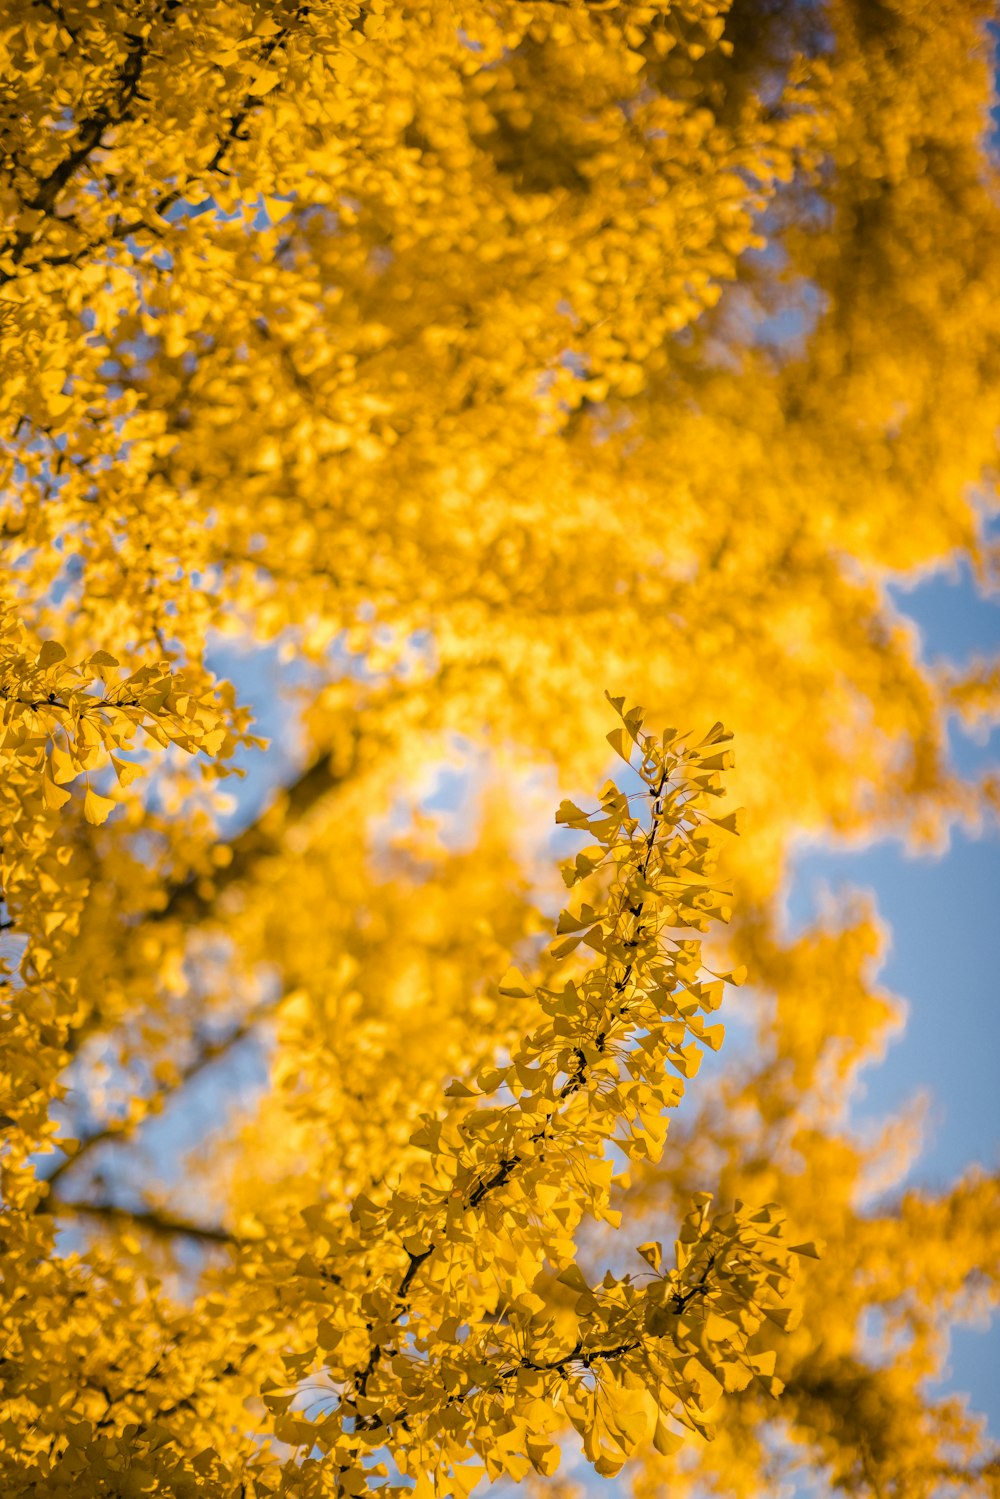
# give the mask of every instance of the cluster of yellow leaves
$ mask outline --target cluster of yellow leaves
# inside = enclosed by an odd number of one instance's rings
[[[16,1202],[33,1189],[18,1175],[26,1147],[54,1132],[47,1116],[68,1037],[81,1016],[80,921],[90,887],[89,859],[73,837],[74,790],[86,823],[100,827],[121,802],[131,802],[125,791],[148,764],[125,757],[142,739],[161,748],[173,744],[191,754],[202,750],[219,773],[245,734],[246,712],[235,708],[231,687],[217,689],[198,672],[173,671],[168,663],[144,666],[126,675],[107,652],[97,651],[74,664],[57,641],[32,642],[12,609],[4,604],[0,609],[0,875],[6,929],[15,931],[20,949],[15,967],[0,954],[0,984],[17,990],[16,1001],[4,1006],[0,1055],[0,1112],[22,1129],[22,1146],[5,1160],[5,1195]]]
[[[708,1216],[709,1196],[700,1197],[685,1221],[674,1269],[661,1270],[659,1245],[643,1246],[653,1281],[610,1275],[593,1290],[574,1261],[574,1238],[582,1219],[619,1221],[609,1208],[616,1148],[626,1157],[659,1158],[668,1111],[697,1067],[700,1045],[718,1046],[722,1029],[703,1023],[721,1001],[723,981],[705,976],[698,941],[678,933],[706,927],[720,899],[711,877],[719,831],[705,804],[721,792],[719,771],[728,760],[721,726],[690,750],[669,730],[661,740],[642,734],[639,713],[632,709],[612,738],[627,761],[636,750],[649,813],[644,820],[610,781],[593,815],[564,802],[559,818],[595,839],[566,869],[567,884],[603,887],[604,899],[561,917],[558,929],[576,934],[549,951],[556,965],[537,986],[512,969],[499,986],[533,1028],[510,1041],[508,1061],[493,1059],[447,1089],[454,1107],[419,1124],[395,1186],[357,1194],[347,1214],[342,1200],[322,1201],[302,1214],[312,1234],[308,1255],[291,1269],[282,1256],[276,1281],[284,1313],[299,1335],[312,1322],[318,1346],[285,1357],[292,1383],[264,1393],[279,1440],[324,1456],[304,1462],[301,1493],[324,1492],[323,1476],[334,1463],[345,1493],[366,1491],[370,1455],[388,1449],[393,1467],[427,1493],[464,1493],[484,1468],[491,1478],[553,1472],[558,1463],[557,1437],[567,1417],[583,1435],[585,1451],[599,1473],[615,1473],[638,1444],[653,1436],[660,1451],[677,1445],[668,1418],[702,1432],[722,1392],[757,1383],[776,1393],[773,1356],[757,1358],[746,1346],[767,1315],[785,1326],[788,1258],[776,1209]],[[560,969],[581,937],[599,962],[560,983]],[[563,1315],[554,1319],[545,1289],[554,1279],[565,1289]],[[330,1409],[310,1420],[300,1403],[309,1392]]]
[[[182,6],[145,2],[127,26],[112,8],[72,6],[62,36],[56,17],[24,1],[5,21],[20,144],[7,183],[11,227],[4,299],[10,339],[0,415],[19,498],[5,524],[13,555],[30,555],[37,579],[62,566],[53,538],[72,535],[82,585],[78,605],[115,638],[163,630],[193,653],[237,603],[262,635],[307,622],[321,651],[341,628],[360,629],[361,604],[405,635],[446,602],[452,615],[481,573],[484,550],[511,548],[499,510],[479,503],[492,473],[542,450],[584,404],[640,391],[667,338],[712,304],[741,252],[758,242],[752,221],[810,131],[807,90],[793,81],[779,113],[750,98],[729,124],[643,83],[645,58],[702,55],[722,39],[723,9],[715,3],[618,8],[574,4],[316,5],[304,16],[292,7],[218,6],[195,25]],[[60,43],[56,88],[42,91],[30,65]],[[388,517],[384,494],[407,496]],[[77,129],[56,128],[61,108]]]
[[[864,6],[792,7],[785,26],[714,3],[430,5],[217,6],[195,21],[181,5],[36,7],[25,0],[4,18],[17,146],[7,177],[11,238],[1,424],[11,494],[2,533],[34,612],[51,613],[48,587],[74,568],[75,585],[50,632],[67,641],[176,639],[196,661],[212,625],[268,638],[292,627],[326,670],[331,642],[396,671],[426,631],[436,669],[414,692],[412,716],[462,732],[475,720],[588,780],[600,735],[588,663],[666,714],[674,701],[734,722],[754,768],[743,789],[762,832],[752,865],[763,897],[775,884],[788,825],[856,827],[903,814],[936,832],[942,810],[974,812],[977,799],[946,772],[940,711],[906,636],[887,633],[876,570],[924,563],[960,544],[978,550],[967,490],[993,452],[993,232],[977,134],[986,81],[975,5],[904,8],[866,28]],[[805,286],[824,309],[808,354],[776,364],[733,316],[754,299],[780,308]],[[788,271],[748,260],[769,207]],[[939,39],[946,37],[962,104],[952,110],[935,84]],[[757,712],[758,682],[775,683],[773,713]],[[944,182],[961,195],[963,214],[944,214]],[[653,616],[658,628],[638,657],[633,644]],[[876,214],[869,201],[883,179],[893,191]],[[565,710],[554,719],[533,707],[556,696]],[[317,752],[336,728],[317,714]],[[59,409],[34,411],[51,387]]]
[[[994,564],[981,516],[991,505],[1000,395],[1000,220],[994,167],[982,147],[990,69],[987,0],[10,0],[0,17],[0,541],[6,594],[28,629],[4,617],[2,1085],[8,1298],[2,1486],[11,1493],[238,1492],[243,1462],[267,1424],[261,1386],[304,1382],[316,1362],[297,1265],[329,1321],[319,1237],[354,1236],[383,1301],[367,1309],[383,1329],[410,1261],[400,1238],[380,1239],[390,1199],[412,1181],[502,1158],[507,1093],[485,1104],[482,1136],[459,1131],[476,1100],[452,1098],[442,1160],[410,1143],[445,1074],[518,1088],[521,1113],[547,1097],[525,1036],[556,1046],[549,978],[607,943],[601,896],[577,902],[524,994],[497,994],[489,975],[540,926],[510,841],[516,806],[459,854],[425,831],[386,855],[379,827],[461,736],[556,766],[575,787],[603,772],[595,678],[623,684],[659,717],[724,715],[744,745],[737,794],[751,809],[755,837],[732,862],[738,914],[718,968],[746,963],[773,1001],[738,1081],[708,1100],[667,1160],[660,1109],[695,1070],[699,1009],[661,1022],[659,1051],[634,1033],[614,1059],[582,1048],[596,1083],[563,1101],[572,1128],[629,1147],[630,1216],[687,1214],[692,1194],[711,1181],[719,1201],[778,1201],[831,1250],[805,1286],[805,1319],[781,1353],[790,1451],[759,1379],[731,1391],[716,1442],[671,1458],[643,1454],[635,1482],[757,1498],[762,1474],[822,1465],[859,1495],[989,1492],[993,1478],[975,1423],[920,1384],[941,1367],[947,1323],[996,1291],[995,1184],[970,1177],[939,1198],[859,1208],[893,1141],[864,1149],[845,1129],[842,1104],[858,1066],[879,1052],[893,1010],[868,971],[876,941],[868,919],[786,948],[772,936],[788,841],[797,831],[938,836],[948,819],[997,802],[996,783],[963,784],[947,763],[947,716],[996,717],[995,665],[931,674],[885,603],[885,574],[959,555],[988,581]],[[214,630],[300,655],[305,759],[253,826],[224,842],[199,778],[160,773],[132,787],[128,751],[146,742],[199,748],[219,767],[245,727],[227,687],[216,696],[203,656]],[[571,1359],[576,1404],[488,1397],[513,1425],[501,1457],[466,1423],[487,1393],[473,1382],[447,1430],[457,1452],[514,1474],[575,1420],[594,1460],[613,1465],[656,1425],[625,1361],[598,1359],[593,1386]],[[242,1046],[273,1046],[265,1097],[244,1101],[211,1150],[196,1119],[182,1182],[151,1177],[140,1146],[198,1105],[198,1081]],[[557,1362],[584,1332],[602,1349],[655,1302],[620,1279],[593,1292],[538,1280],[517,1312]],[[350,1384],[374,1346],[362,1324],[368,1285],[348,1285],[329,1438],[354,1483],[361,1454]],[[435,1267],[463,1261],[448,1239],[411,1285],[442,1377],[471,1378],[462,1325],[434,1310]],[[192,1245],[239,1245],[192,1319],[151,1282],[190,1265]],[[246,1460],[295,1493],[337,1491],[338,1465]],[[559,1183],[574,1211],[609,1220],[616,1199],[601,1176]],[[689,1389],[675,1359],[661,1383],[667,1408],[701,1421],[711,1379]],[[871,1307],[888,1308],[901,1353],[886,1365],[862,1335]],[[669,908],[695,928],[726,905],[708,886]],[[52,1254],[48,1207],[89,1258],[71,1263]],[[379,1356],[371,1387],[391,1396],[396,1370]],[[580,1217],[577,1263],[598,1262]]]
[[[264,1233],[245,1248],[240,1273],[252,1288],[243,1314],[253,1322],[253,1346],[229,1348],[228,1366],[243,1392],[259,1370],[280,1365],[287,1385],[265,1378],[261,1386],[278,1441],[311,1452],[287,1474],[297,1493],[362,1493],[382,1451],[426,1493],[465,1493],[483,1469],[493,1476],[554,1472],[564,1422],[575,1424],[598,1472],[613,1472],[649,1437],[665,1452],[679,1441],[674,1423],[705,1433],[722,1392],[755,1384],[775,1394],[774,1356],[747,1348],[765,1318],[788,1325],[789,1252],[775,1208],[709,1215],[709,1195],[698,1196],[681,1229],[674,1268],[664,1268],[659,1244],[641,1246],[652,1275],[608,1275],[592,1288],[574,1261],[574,1236],[583,1218],[611,1220],[612,1145],[629,1157],[658,1158],[663,1144],[662,1112],[677,1103],[702,1045],[718,1046],[722,1031],[703,1022],[719,1005],[724,980],[704,974],[698,941],[680,933],[706,927],[721,896],[711,879],[720,827],[734,822],[708,813],[728,757],[721,726],[690,750],[676,735],[645,736],[635,709],[613,739],[627,760],[636,749],[646,816],[610,781],[593,815],[565,802],[559,816],[596,840],[566,868],[566,881],[591,897],[559,924],[575,928],[599,961],[558,985],[557,974],[573,957],[558,940],[539,986],[511,970],[499,990],[517,1005],[517,1026],[532,1025],[507,1052],[447,1089],[452,1106],[422,1120],[385,1187],[305,1209],[295,1229]],[[236,1480],[273,1493],[282,1468],[249,1453],[219,1389],[202,1380],[205,1358],[214,1359],[212,1298],[181,1314],[139,1297],[132,1267],[19,1260],[27,1245],[6,1244],[7,1263],[20,1269],[5,1319],[9,1374],[6,1428],[23,1434],[4,1471],[8,1492],[89,1492],[228,1493]],[[38,1360],[67,1334],[68,1315],[80,1364],[72,1419],[56,1418],[38,1384]],[[95,1312],[101,1306],[145,1328],[126,1352]],[[316,1420],[294,1407],[317,1385],[330,1409]],[[547,1286],[563,1287],[563,1310],[554,1321]],[[20,1234],[37,1245],[38,1220],[27,1217]],[[177,1389],[193,1376],[201,1382],[197,1399]]]

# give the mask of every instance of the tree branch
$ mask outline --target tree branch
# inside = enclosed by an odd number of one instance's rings
[[[221,891],[245,878],[256,862],[280,851],[288,822],[300,821],[326,795],[351,778],[359,763],[359,733],[355,731],[352,754],[346,766],[336,768],[328,754],[316,761],[279,795],[285,806],[284,822],[280,832],[271,832],[266,825],[274,803],[270,804],[263,814],[229,844],[232,856],[228,864],[212,872],[212,893],[207,896],[199,891],[200,877],[195,876],[168,887],[166,901],[159,910],[149,912],[146,919],[153,921],[174,919],[194,924],[207,915]]]
[[[648,875],[653,852],[664,821],[663,797],[669,780],[669,769],[665,763],[657,785],[648,789],[652,813],[638,867],[644,881]],[[491,1174],[478,1180],[466,1199],[463,1211],[476,1210],[488,1195],[503,1188],[522,1162],[521,1154],[503,1154]],[[350,1382],[352,1393],[343,1403],[353,1406],[360,1427],[376,1420],[358,1413],[357,1399],[367,1396],[368,1385],[385,1352],[385,1343],[372,1342],[365,1365],[357,1370]],[[438,1240],[418,1253],[408,1252],[408,1264],[394,1295],[396,1309],[389,1323],[394,1326],[409,1309],[408,1296],[413,1282],[421,1266],[440,1250]],[[575,1072],[556,1095],[560,1104],[586,1084],[590,1070],[583,1045],[574,1047]],[[604,973],[609,991],[620,1001],[634,972],[632,959],[617,975],[609,959]],[[713,1253],[699,1281],[688,1293],[674,1297],[674,1311],[679,1314],[694,1296],[707,1293],[709,1275],[717,1258]],[[618,1348],[593,1350],[586,1355],[584,1363],[611,1358],[633,1350],[640,1343],[633,1341]],[[641,919],[644,904],[628,904],[624,893],[616,917],[616,927],[628,915]],[[520,1364],[498,1374],[500,1382],[512,1377],[517,1368],[546,1368],[523,1360]],[[548,1138],[557,1115],[553,1113],[545,1126],[531,1138],[536,1141]],[[559,1363],[551,1366],[554,1371],[581,1357],[580,1344]],[[599,1054],[605,1050],[606,1033],[603,1027],[593,1039]],[[627,1000],[618,1009],[619,1017],[628,1011]]]
[[[27,209],[48,216],[53,215],[65,189],[75,174],[101,144],[105,131],[125,120],[138,92],[144,68],[150,56],[149,36],[135,35],[125,31],[129,49],[116,77],[118,88],[113,98],[94,110],[93,114],[79,124],[76,143],[51,172],[37,182],[36,191],[24,204]],[[14,238],[10,258],[16,269],[36,239],[36,229],[18,231]],[[159,12],[165,23],[169,23],[181,0],[164,0]],[[4,284],[16,275],[16,270],[0,273],[0,284]]]
[[[118,74],[119,93],[80,124],[77,144],[49,174],[38,182],[36,192],[23,206],[51,217],[65,188],[102,142],[106,129],[124,122],[138,94],[143,71],[151,52],[148,37],[132,37],[128,32],[124,33],[132,45]],[[244,130],[247,121],[263,99],[251,91],[244,95],[217,136],[211,158],[190,180],[224,173],[224,158],[235,141],[248,138]],[[152,228],[144,217],[122,222],[116,212],[109,232],[71,253],[45,258],[40,263],[52,266],[75,265],[95,250],[126,239],[129,235]],[[297,8],[291,21],[260,47],[256,60],[258,66],[266,66],[286,43],[296,24],[308,15],[308,4]],[[28,250],[37,242],[37,229],[17,231],[11,250],[12,270],[0,272],[0,286],[15,278]],[[183,189],[175,188],[161,195],[152,205],[154,213],[161,216],[183,197]],[[163,0],[161,14],[165,23],[169,23],[182,0]]]
[[[243,1241],[223,1227],[201,1224],[152,1209],[130,1209],[113,1203],[101,1202],[71,1201],[57,1198],[48,1201],[43,1210],[57,1216],[66,1215],[92,1218],[111,1226],[140,1229],[158,1238],[172,1239],[180,1236],[204,1243],[237,1247]]]
[[[259,1023],[274,1011],[283,996],[255,1010],[221,1040],[204,1044],[193,1059],[180,1071],[176,1080],[158,1089],[143,1102],[148,1106],[143,1116],[113,1121],[84,1137],[73,1154],[68,1156],[44,1179],[51,1188],[77,1167],[83,1158],[99,1146],[111,1142],[124,1143],[149,1118],[162,1112],[163,1104],[177,1096],[185,1086],[208,1067],[228,1054],[254,1031]]]

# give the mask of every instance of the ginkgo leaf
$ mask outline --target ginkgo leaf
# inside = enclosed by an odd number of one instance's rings
[[[142,774],[142,767],[132,762],[126,761],[111,753],[110,759],[116,773],[118,781],[123,787],[127,787],[138,777]]]
[[[48,669],[66,659],[67,652],[62,645],[53,640],[47,640],[42,644],[37,658],[39,666],[43,669]]]
[[[64,785],[73,781],[80,773],[80,767],[66,751],[62,749],[60,745],[54,744],[51,749],[50,756],[51,777],[57,784]]]
[[[251,79],[251,92],[259,97],[268,93],[280,83],[281,79],[280,73],[276,69],[262,68]]]
[[[564,1285],[573,1290],[589,1292],[589,1284],[577,1264],[573,1263],[561,1272],[557,1277],[560,1284]]]
[[[575,950],[584,939],[586,932],[582,931],[566,937],[560,942],[553,943],[549,949],[554,958],[561,960]]]
[[[120,665],[118,659],[107,652],[102,650],[98,650],[90,655],[83,664],[88,667],[102,671],[116,668]]]
[[[656,1241],[649,1241],[638,1246],[637,1252],[642,1256],[654,1271],[659,1271],[662,1260],[662,1245]]]
[[[661,1418],[656,1423],[652,1440],[655,1450],[663,1456],[668,1456],[679,1450],[683,1444],[683,1439],[682,1435],[670,1429]]]
[[[66,804],[70,799],[71,794],[60,787],[48,776],[44,776],[42,780],[42,789],[45,802],[47,806],[54,810],[58,810]]]
[[[629,761],[633,747],[633,741],[625,729],[620,727],[608,732],[607,740],[616,753],[624,760]]]
[[[103,824],[117,805],[115,801],[96,792],[88,785],[84,800],[84,815],[87,821],[96,826]]]
[[[560,803],[555,819],[557,823],[573,827],[587,827],[588,819],[587,814],[572,802],[567,799]]]
[[[558,1446],[552,1441],[528,1435],[525,1442],[526,1453],[535,1471],[544,1477],[551,1477],[557,1472],[560,1462],[560,1452]]]
[[[515,967],[510,967],[500,981],[498,987],[500,993],[506,996],[517,998],[526,998],[534,991],[521,971]]]

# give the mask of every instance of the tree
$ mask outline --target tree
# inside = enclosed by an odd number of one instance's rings
[[[996,1182],[970,1175],[942,1194],[859,1207],[863,1179],[893,1142],[861,1148],[839,1106],[894,1017],[873,976],[878,937],[869,912],[783,945],[774,915],[793,832],[939,834],[996,806],[996,785],[964,783],[947,759],[948,715],[993,715],[997,672],[929,673],[886,602],[884,578],[962,554],[990,583],[1000,268],[995,166],[984,148],[990,6],[963,0],[710,0],[284,4],[11,0],[0,30],[4,75],[2,694],[4,1394],[0,1457],[4,1493],[352,1493],[380,1463],[420,1492],[465,1493],[482,1471],[548,1486],[569,1425],[599,1473],[632,1456],[636,1490],[755,1495],[800,1463],[859,1496],[995,1492],[997,1466],[972,1417],[926,1393],[949,1323],[997,1294]],[[645,734],[626,712],[618,746],[647,770],[561,816],[604,854],[576,854],[559,942],[545,947],[555,897],[519,842],[514,789],[541,766],[581,801],[605,769],[606,682],[661,721],[734,727],[741,765],[726,770],[716,735]],[[289,663],[281,688],[300,741],[271,797],[233,834],[222,782],[260,752],[240,690],[211,669],[223,639]],[[722,974],[747,965],[756,989],[757,1046],[664,1141],[664,1114],[694,1071]],[[492,783],[472,845],[453,848],[420,810],[427,775],[455,753],[456,738],[491,755]],[[750,813],[750,835],[725,851],[735,915],[711,882],[721,773]],[[824,1256],[790,1288],[776,1201]],[[700,1430],[724,1385],[715,1442],[671,1449],[678,1425]],[[240,1099],[239,1056],[260,1058],[267,1081]],[[201,1084],[214,1078],[227,1106],[209,1133]],[[863,1332],[874,1312],[897,1354],[874,1357]],[[606,1230],[622,1212],[626,1257]],[[660,1255],[680,1224],[677,1262]]]

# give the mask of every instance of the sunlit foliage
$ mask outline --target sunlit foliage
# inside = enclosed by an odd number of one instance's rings
[[[310,0],[9,0],[0,17],[0,470],[0,998],[3,1211],[0,1490],[5,1495],[360,1493],[380,1483],[444,1497],[503,1476],[556,1494],[620,1469],[637,1494],[774,1494],[789,1474],[871,1499],[996,1493],[999,1469],[973,1415],[932,1393],[952,1322],[993,1305],[1000,1268],[997,1183],[972,1173],[939,1195],[891,1196],[917,1129],[905,1118],[864,1144],[850,1132],[849,1092],[898,1019],[876,981],[878,923],[860,906],[787,943],[776,913],[795,833],[939,840],[951,822],[993,815],[997,784],[962,781],[948,761],[947,720],[988,723],[997,712],[996,664],[932,673],[887,601],[887,579],[960,556],[989,588],[1000,394],[1000,197],[985,139],[991,95],[988,0]],[[746,965],[755,1038],[665,1126],[708,1045],[723,979]],[[550,936],[558,902],[534,821],[540,783],[597,810],[563,803],[571,903]],[[455,758],[482,771],[460,838],[427,812],[427,785]],[[276,666],[286,742],[264,750],[243,701]],[[615,745],[633,767],[592,797],[607,769],[607,685],[628,695]],[[750,813],[716,886],[715,843],[739,828],[723,790]],[[277,788],[262,800],[234,779],[263,755]],[[790,1279],[789,1241],[822,1257]],[[720,747],[719,717],[737,734],[739,766]]]

